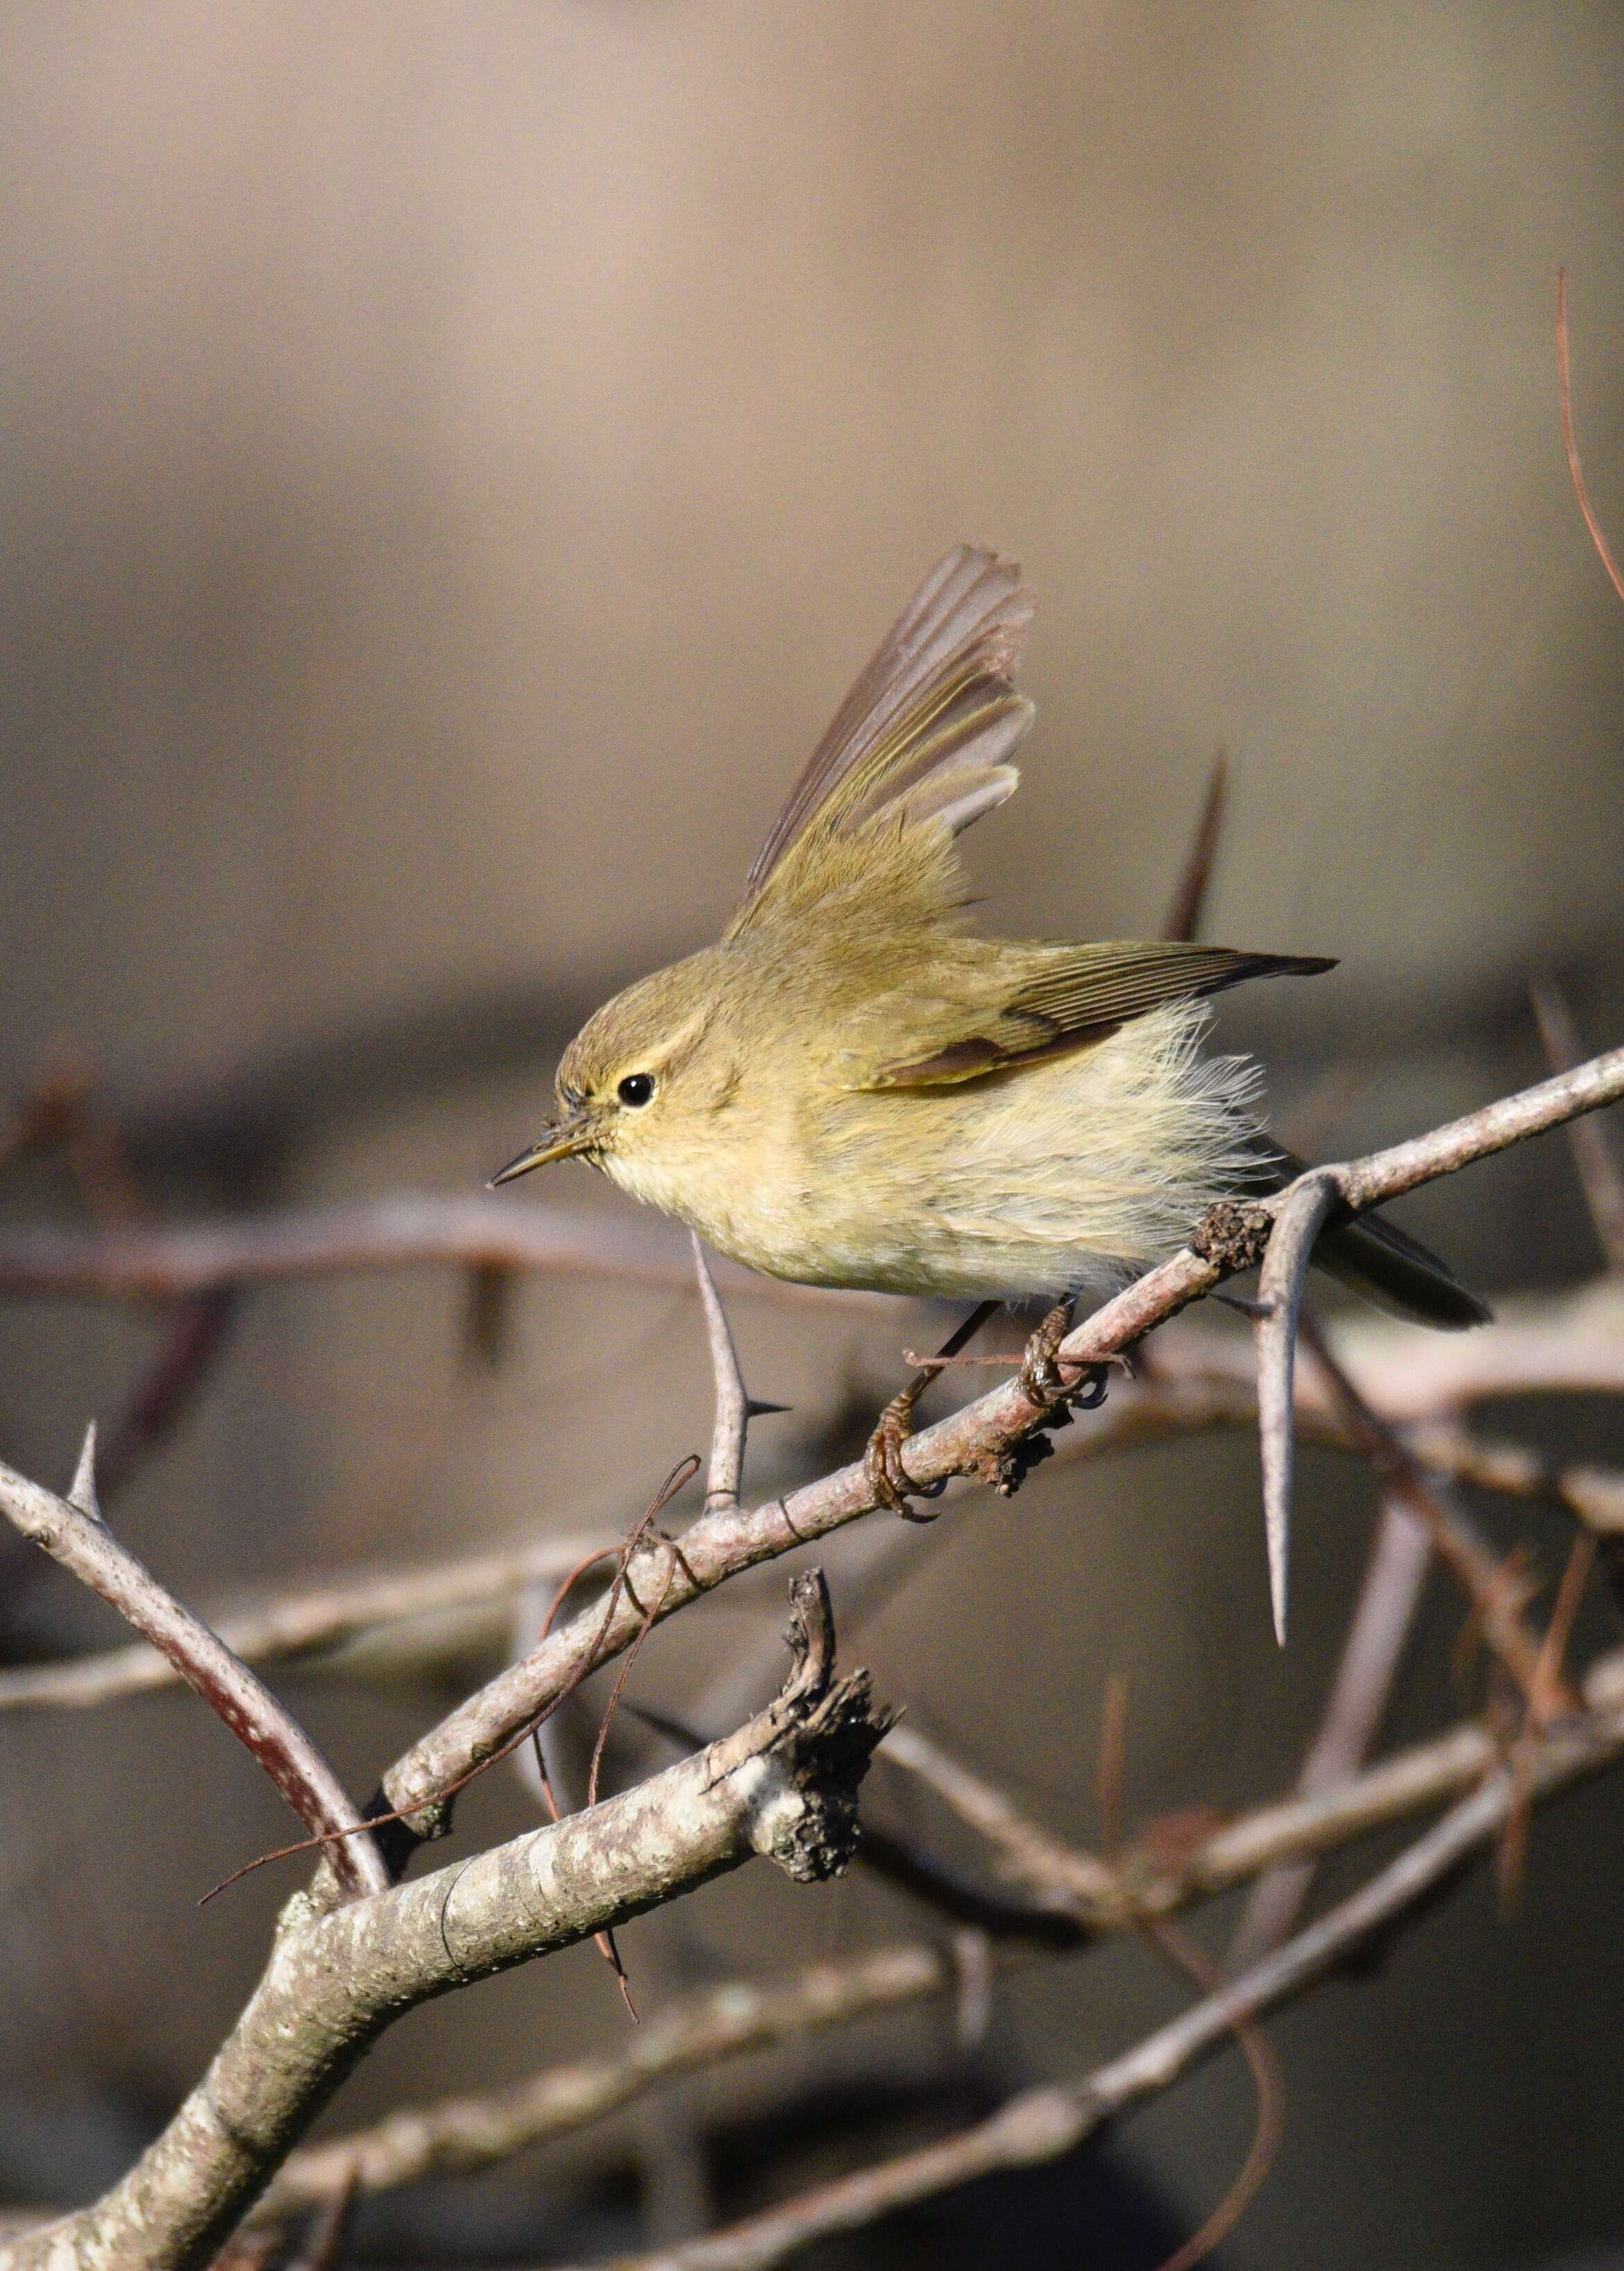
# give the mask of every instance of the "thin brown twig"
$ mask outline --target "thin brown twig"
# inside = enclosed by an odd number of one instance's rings
[[[1233,2036],[1238,2018],[1255,2015],[1296,1997],[1376,1934],[1393,1928],[1496,1835],[1508,1805],[1506,1777],[1495,1773],[1369,1882],[1243,1975],[1202,1999],[1126,2053],[1069,2084],[1039,2086],[1011,2100],[989,2118],[941,2141],[824,2184],[720,2230],[648,2256],[623,2259],[619,2271],[767,2271],[813,2241],[868,2226],[883,2216],[1003,2170],[1038,2165],[1066,2156],[1130,2105],[1159,2093]],[[1542,1769],[1542,1789],[1554,1787],[1557,1737],[1547,1739],[1553,1757]]]
[[[170,1439],[195,1402],[228,1344],[238,1306],[238,1292],[231,1287],[217,1287],[183,1300],[149,1372],[138,1383],[118,1420],[109,1431],[101,1463],[102,1490],[109,1499],[125,1486],[141,1464]]]
[[[1255,2014],[1238,2015],[1234,2029],[1256,2091],[1257,2116],[1253,2140],[1241,2167],[1227,2193],[1194,2232],[1158,2267],[1158,2271],[1191,2271],[1211,2252],[1240,2219],[1266,2178],[1284,2134],[1285,2085],[1278,2060]],[[1126,1773],[1129,1684],[1124,1676],[1110,1674],[1104,1691],[1097,1783],[1103,1857],[1113,1866],[1120,1863]],[[1166,1917],[1136,1917],[1138,1933],[1169,1967],[1209,1995],[1223,1984],[1223,1975],[1192,1939]]]
[[[1344,1782],[1360,1767],[1373,1746],[1385,1714],[1432,1560],[1432,1542],[1426,1526],[1402,1503],[1389,1493],[1383,1498],[1371,1553],[1320,1725],[1305,1757],[1296,1788],[1307,1796]],[[1314,1860],[1305,1858],[1270,1871],[1256,1882],[1229,1945],[1225,1966],[1232,1973],[1247,1968],[1288,1936],[1314,1878]]]
[[[629,1563],[637,1540],[645,1536],[653,1517],[698,1469],[697,1456],[691,1456],[673,1471],[626,1545],[617,1552],[615,1574],[607,1599],[599,1640],[567,1686],[493,1751],[478,1758],[441,1797],[451,1798],[533,1739],[540,1726],[615,1651],[601,1652],[622,1593],[629,1592]],[[217,1882],[197,1902],[201,1907],[263,1867],[304,1852],[322,1850],[325,1858],[343,1853],[346,1841],[360,1834],[409,1823],[412,1808],[371,1809],[355,1828],[332,1828],[256,1857]],[[605,1550],[589,1555],[574,1575],[608,1555]],[[560,1591],[568,1591],[572,1577]]]
[[[1509,1911],[1520,1900],[1530,1828],[1533,1756],[1538,1739],[1570,1705],[1571,1694],[1561,1672],[1572,1631],[1596,1560],[1598,1541],[1588,1531],[1576,1538],[1564,1569],[1541,1645],[1534,1686],[1510,1763],[1515,1792],[1496,1857],[1496,1878],[1503,1907]]]
[[[1558,272],[1557,324],[1561,434],[1574,493],[1595,551],[1616,593],[1624,600],[1624,576],[1614,560],[1590,503],[1579,455],[1572,409],[1568,326],[1567,310],[1567,276],[1565,267]]]
[[[287,2271],[339,2271],[346,2246],[359,2191],[359,2171],[353,2161],[346,2175],[324,2204],[297,2256],[289,2261]]]
[[[1505,1570],[1434,1487],[1401,1436],[1370,1407],[1333,1355],[1310,1319],[1303,1319],[1300,1331],[1344,1413],[1386,1485],[1427,1528],[1441,1560],[1462,1586],[1479,1623],[1484,1637],[1526,1699],[1535,1694],[1540,1647],[1521,1614],[1523,1587],[1508,1582]]]
[[[1248,2153],[1227,2193],[1194,2232],[1158,2267],[1158,2271],[1194,2271],[1235,2228],[1260,2191],[1278,2153],[1285,2134],[1285,2085],[1280,2061],[1255,2010],[1237,2009],[1233,2031],[1251,2074],[1256,2099],[1256,2122]],[[1169,1962],[1209,1997],[1222,1993],[1225,1977],[1191,1937],[1166,1920],[1146,1920],[1140,1929]]]

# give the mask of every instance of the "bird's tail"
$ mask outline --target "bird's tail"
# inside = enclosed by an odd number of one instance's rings
[[[1493,1313],[1480,1299],[1461,1284],[1445,1262],[1423,1245],[1374,1212],[1333,1222],[1321,1233],[1313,1253],[1314,1264],[1389,1314],[1441,1329],[1457,1330],[1491,1322]],[[1247,1178],[1255,1191],[1274,1193],[1307,1170],[1307,1164],[1270,1141],[1260,1151],[1255,1176]]]

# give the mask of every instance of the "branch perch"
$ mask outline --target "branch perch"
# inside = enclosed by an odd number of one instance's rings
[[[382,1858],[342,1784],[291,1714],[205,1624],[181,1605],[110,1532],[94,1508],[93,1434],[88,1433],[73,1485],[78,1502],[63,1500],[0,1463],[0,1508],[15,1527],[118,1612],[160,1652],[254,1756],[311,1835],[335,1837],[328,1849],[334,1874],[346,1898],[378,1891],[390,1881]]]
[[[867,1673],[834,1679],[832,1624],[821,1575],[813,1571],[793,1583],[793,1671],[780,1695],[740,1730],[624,1794],[429,1875],[321,1914],[303,1895],[290,1902],[264,1976],[204,2079],[131,2172],[93,2207],[0,2246],[0,2271],[200,2271],[291,2146],[362,2052],[397,2017],[422,2001],[618,1925],[761,1853],[803,1881],[839,1873],[853,1850],[857,1786],[887,1720],[871,1706]]]

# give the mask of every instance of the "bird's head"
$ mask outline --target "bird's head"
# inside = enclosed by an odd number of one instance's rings
[[[582,1157],[641,1195],[656,1196],[650,1186],[673,1173],[726,1099],[737,1079],[719,1013],[722,974],[716,966],[721,949],[711,949],[643,979],[599,1009],[570,1045],[560,1063],[556,1081],[558,1120],[492,1179],[492,1188],[559,1158]]]

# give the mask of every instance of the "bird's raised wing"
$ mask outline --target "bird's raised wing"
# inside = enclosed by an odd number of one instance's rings
[[[1008,760],[1032,723],[1034,708],[1015,688],[1014,676],[1035,603],[1017,565],[982,548],[961,545],[945,557],[920,587],[849,693],[775,823],[748,879],[745,897],[726,935],[786,905],[815,901],[826,889],[830,839],[851,835],[884,812],[916,824],[939,818],[953,835],[1012,794],[1019,776]]]
[[[905,991],[885,994],[872,1005],[872,1031],[886,1036],[883,1051],[854,1031],[845,1085],[864,1090],[933,1087],[958,1083],[1068,1054],[1102,1041],[1129,1021],[1174,1000],[1209,995],[1252,978],[1322,972],[1335,965],[1326,958],[1244,952],[1176,942],[995,948],[996,961],[966,967],[956,999],[909,1000]],[[906,1035],[907,1047],[898,1054],[898,1034]]]

